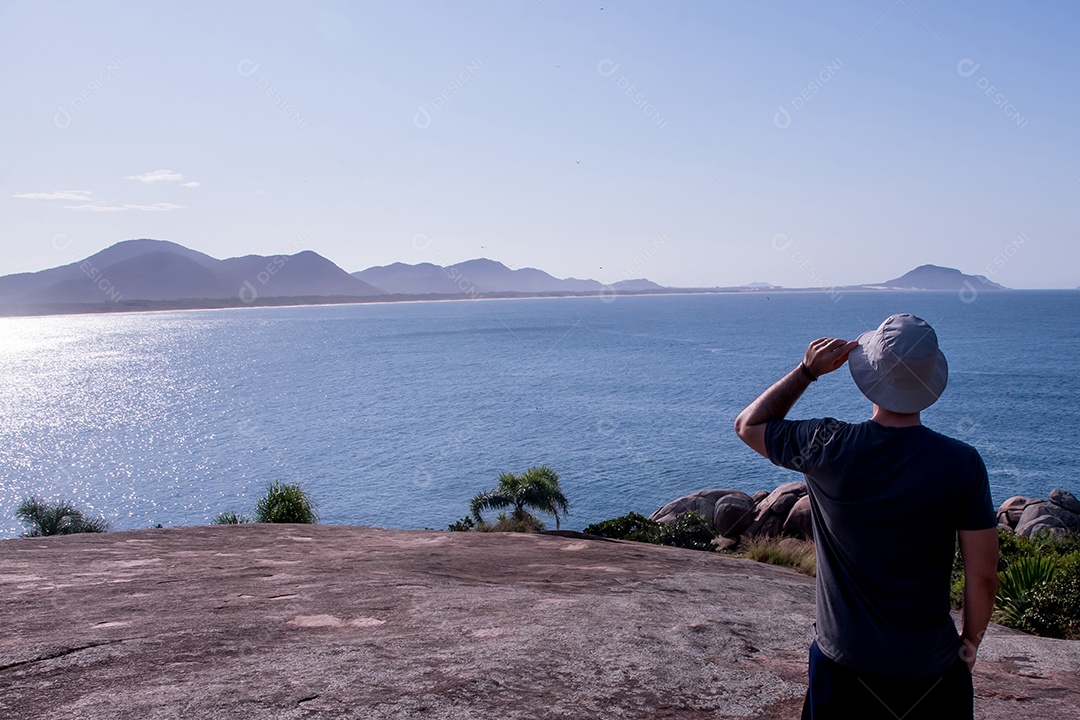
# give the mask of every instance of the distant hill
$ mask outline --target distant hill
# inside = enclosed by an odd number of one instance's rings
[[[606,286],[594,279],[558,278],[536,268],[512,269],[499,262],[483,257],[444,267],[430,263],[415,264],[395,263],[350,273],[310,249],[291,255],[256,255],[219,259],[172,242],[145,238],[119,242],[80,261],[32,273],[22,273],[0,277],[0,315],[101,312],[299,304],[447,298],[538,296],[542,295],[669,292],[682,293],[784,291],[788,289],[762,282],[731,288],[669,288],[643,278],[627,279]],[[925,264],[897,278],[878,284],[850,286],[844,290],[894,289],[963,291],[1008,289],[980,275],[966,275],[954,269]]]
[[[211,300],[235,298],[248,302],[256,298],[340,296],[345,297],[366,297],[384,294],[381,290],[351,275],[325,258],[311,251],[304,251],[293,255],[267,256],[254,255],[221,260],[168,241],[139,239],[120,242],[81,261],[33,273],[24,273],[0,277],[0,305],[72,305],[127,301],[174,301],[204,299]]]
[[[561,279],[534,268],[522,268],[513,270],[497,261],[480,258],[444,267],[428,263],[412,265],[401,263],[374,267],[353,273],[353,276],[391,294],[421,295],[430,294],[455,294],[474,295],[488,293],[516,293],[527,294],[600,292],[606,288],[630,292],[662,290],[662,286],[645,279],[630,279],[618,282],[608,287],[595,280],[570,278]]]
[[[945,290],[956,291],[974,288],[978,290],[1008,290],[1005,286],[993,282],[981,275],[967,275],[957,269],[943,267],[927,264],[918,267],[899,277],[874,286],[895,289]]]

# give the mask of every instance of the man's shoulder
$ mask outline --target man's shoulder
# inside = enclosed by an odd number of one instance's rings
[[[923,425],[925,442],[932,443],[942,448],[955,453],[969,455],[980,456],[979,451],[973,446],[963,441],[948,435],[944,434]]]

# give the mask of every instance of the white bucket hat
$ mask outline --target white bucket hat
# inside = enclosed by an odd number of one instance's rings
[[[932,327],[922,319],[910,314],[895,314],[886,319],[876,330],[861,334],[857,339],[859,345],[849,354],[848,363],[851,374],[857,386],[865,396],[878,406],[897,413],[916,413],[932,405],[944,391],[948,378],[948,365],[938,346],[937,336]]]

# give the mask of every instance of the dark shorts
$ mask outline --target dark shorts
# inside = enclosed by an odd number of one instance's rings
[[[802,714],[803,720],[877,720],[917,719],[948,720],[971,720],[973,716],[973,693],[972,678],[965,662],[961,659],[942,675],[916,678],[899,678],[860,672],[828,659],[815,642],[811,645],[809,659],[809,683]]]

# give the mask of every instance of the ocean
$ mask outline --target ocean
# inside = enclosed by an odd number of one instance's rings
[[[833,293],[767,293],[450,301],[0,319],[0,538],[20,534],[13,510],[26,495],[67,500],[108,519],[116,530],[206,523],[222,510],[245,513],[270,481],[299,482],[316,499],[323,523],[442,529],[467,513],[471,496],[495,484],[499,475],[546,463],[558,472],[572,508],[563,528],[575,528],[632,511],[648,514],[672,498],[703,488],[769,489],[800,476],[773,466],[740,443],[731,429],[735,415],[761,391],[798,363],[808,342],[823,335],[853,338],[895,312],[913,312],[934,325],[950,364],[950,384],[939,402],[923,414],[924,424],[977,446],[986,461],[995,503],[1015,494],[1044,496],[1055,486],[1080,492],[1080,327],[1080,291],[1017,291],[977,294],[884,291]],[[869,417],[870,405],[856,390],[845,367],[811,386],[789,417],[831,416],[855,422]]]

